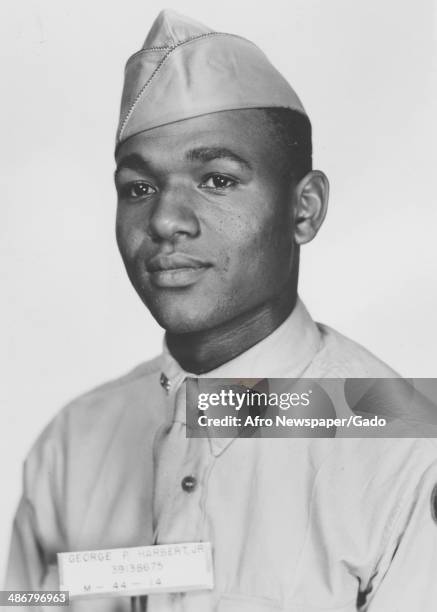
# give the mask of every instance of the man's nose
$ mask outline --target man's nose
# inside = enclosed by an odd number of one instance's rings
[[[166,189],[160,192],[159,197],[155,202],[149,221],[148,233],[155,241],[166,240],[171,241],[183,235],[191,237],[195,237],[199,233],[200,229],[199,221],[193,206],[190,201],[190,197],[183,188]]]

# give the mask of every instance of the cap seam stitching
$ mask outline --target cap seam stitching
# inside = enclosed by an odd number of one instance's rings
[[[170,51],[186,43],[192,42],[194,40],[215,35],[231,36],[231,37],[240,39],[255,45],[253,42],[239,35],[226,32],[217,32],[213,31],[212,32],[208,32],[199,35],[193,36],[187,39],[174,44],[175,45],[167,45],[150,47],[146,48],[142,48],[137,51],[130,56],[127,61],[126,65],[130,63],[134,58],[143,53],[147,53],[149,51],[169,50]]]
[[[244,40],[247,40],[242,37],[231,34],[219,32],[210,32],[196,36],[195,36],[176,44],[172,47],[168,48],[168,52],[164,56],[147,81],[141,88],[128,110],[124,119],[121,123],[118,133],[118,141],[120,144],[121,137],[132,114],[148,86],[159,72],[172,52],[181,46],[203,38],[214,36],[230,36]],[[151,49],[142,50],[138,52],[153,50]],[[131,57],[128,62],[132,59]]]

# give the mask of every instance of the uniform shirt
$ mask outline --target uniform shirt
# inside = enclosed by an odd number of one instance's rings
[[[25,461],[24,490],[15,519],[6,588],[57,588],[56,552],[136,546],[172,542],[211,541],[213,548],[215,590],[150,596],[146,603],[148,612],[323,612],[356,612],[432,612],[437,602],[437,532],[434,491],[437,480],[437,455],[434,442],[426,439],[186,439],[183,407],[184,381],[187,375],[164,347],[164,354],[125,376],[83,396],[64,409],[44,431]],[[315,325],[300,300],[288,319],[268,337],[233,360],[205,375],[218,378],[247,377],[391,377],[397,375],[363,348],[323,325]],[[128,598],[75,601],[74,611],[129,611]],[[196,479],[195,489],[188,492],[180,485],[188,474]]]

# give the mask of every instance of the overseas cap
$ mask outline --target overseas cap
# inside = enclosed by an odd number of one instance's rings
[[[287,107],[306,114],[301,102],[292,88],[256,45],[245,39],[235,35],[215,32],[203,25],[169,10],[164,10],[157,17],[145,41],[143,48],[129,59],[126,66],[119,125],[116,142],[117,146],[130,137],[143,131],[177,121],[219,111],[265,107]]]

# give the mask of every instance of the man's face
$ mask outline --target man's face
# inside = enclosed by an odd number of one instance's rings
[[[124,142],[117,153],[116,183],[118,195],[117,224],[117,242],[132,284],[159,324],[173,334],[211,329],[275,301],[282,292],[290,288],[292,263],[296,249],[293,239],[292,180],[282,171],[274,140],[274,132],[260,109],[215,113],[170,124],[141,133]]]

